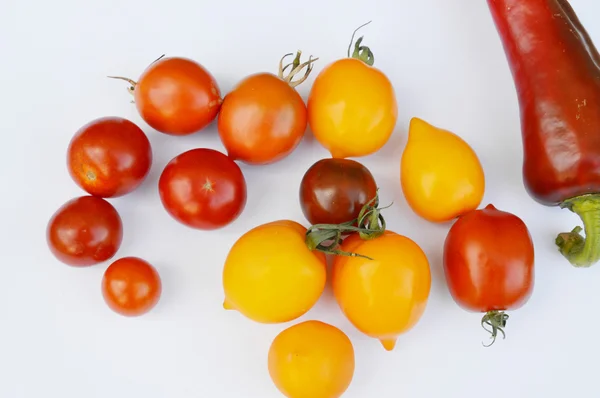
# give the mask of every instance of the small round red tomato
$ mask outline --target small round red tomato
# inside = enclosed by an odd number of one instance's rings
[[[118,117],[105,117],[94,120],[80,128],[76,133],[69,144],[67,157],[69,173],[76,183],[89,194],[102,197],[116,197],[124,195],[136,189],[144,180],[148,174],[152,163],[152,152],[150,142],[142,130],[134,123],[126,119]]]
[[[56,258],[67,265],[76,266],[90,266],[108,260],[116,254],[122,242],[123,230],[121,218],[115,208],[108,202],[102,198],[91,196],[82,196],[69,201],[59,208],[53,215],[48,224],[46,233],[48,246]]]
[[[493,205],[488,205],[485,209],[475,210],[459,218],[451,228],[445,242],[444,255],[444,266],[446,278],[451,295],[460,306],[470,311],[485,312],[481,325],[492,334],[492,344],[499,332],[504,336],[504,329],[508,316],[505,311],[518,309],[527,302],[532,293],[534,285],[534,247],[528,228],[520,218],[513,214],[496,209]]]
[[[245,207],[247,196],[246,182],[241,170],[235,162],[222,153],[212,149],[201,148],[190,150],[179,155],[169,162],[161,174],[159,181],[159,192],[163,205],[170,215],[180,222],[190,227],[206,230],[210,230],[220,228],[234,221],[241,213]]]
[[[230,157],[251,164],[266,164],[275,162],[287,156],[297,147],[304,135],[307,124],[307,111],[305,103],[294,87],[300,83],[283,76],[283,66],[278,76],[270,73],[258,73],[245,78],[230,93],[225,96],[218,118],[218,128],[221,139]],[[290,74],[297,74],[303,67],[308,67],[307,73],[310,73],[312,58],[309,63],[299,64],[299,53],[296,58],[293,70]]]
[[[318,161],[310,167],[303,177],[300,187],[300,202],[304,215],[311,224],[339,224],[356,219],[364,205],[373,199],[377,193],[377,187],[371,172],[363,165],[356,161],[348,159],[337,159],[329,158]]]
[[[160,276],[154,267],[146,261],[137,257],[126,257],[114,261],[105,271],[102,281],[102,291],[103,297],[109,308],[118,313],[125,316],[138,316],[146,313],[156,306],[161,296],[162,288]]]
[[[215,119],[219,111],[221,103],[220,90],[215,79],[206,68],[194,61],[186,58],[176,57],[161,58],[150,65],[143,73],[137,82],[124,78],[119,78],[130,82],[137,109],[143,119],[153,128],[160,132],[172,135],[187,135],[201,130]]]

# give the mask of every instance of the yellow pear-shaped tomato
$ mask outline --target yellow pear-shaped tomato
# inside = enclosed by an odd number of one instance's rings
[[[454,133],[434,126],[418,118],[413,118],[410,123],[408,141],[401,160],[401,183],[404,194],[409,205],[418,215],[427,220],[434,222],[446,222],[477,208],[480,204],[484,194],[485,184],[484,171],[476,154],[466,142]]]
[[[271,345],[268,356],[268,367],[271,378],[278,389],[288,398],[338,398],[347,390],[353,378],[355,366],[355,358],[353,346],[349,338],[339,329],[331,325],[318,321],[307,321],[290,327],[282,332],[276,337]]]
[[[294,221],[282,220],[261,225],[249,231],[237,240],[228,254],[223,271],[223,286],[225,294],[224,308],[237,310],[248,318],[261,323],[277,323],[288,322],[301,316],[314,306],[323,292],[326,280],[326,260],[322,253],[310,251],[305,243],[306,228]]]
[[[387,230],[382,236],[369,240],[363,240],[356,234],[347,238],[340,247],[342,251],[358,254],[369,258],[354,256],[335,256],[333,266],[333,286],[335,297],[343,312],[355,327],[365,334],[380,340],[386,350],[391,351],[395,346],[397,337],[410,329],[418,322],[424,311],[428,300],[431,284],[431,275],[427,257],[418,245],[411,239]]]
[[[371,154],[380,149],[389,139],[395,127],[397,119],[397,103],[393,86],[387,76],[380,70],[372,66],[372,54],[368,48],[360,46],[360,39],[353,56],[335,61],[324,68],[316,78],[310,92],[307,104],[309,124],[317,140],[336,158],[359,157]]]

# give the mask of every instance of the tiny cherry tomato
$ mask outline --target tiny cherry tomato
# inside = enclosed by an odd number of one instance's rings
[[[162,133],[173,135],[188,135],[196,132],[204,128],[216,118],[222,101],[219,88],[215,79],[206,68],[192,60],[180,57],[166,57],[157,60],[147,67],[137,82],[127,78],[113,77],[128,81],[131,85],[130,90],[134,96],[136,107],[142,118],[153,128]]]
[[[161,296],[162,288],[160,276],[154,267],[146,261],[137,257],[124,257],[113,262],[105,271],[102,281],[102,291],[103,297],[109,308],[118,313],[125,316],[138,316],[149,312],[158,302]]]
[[[293,69],[288,76],[284,76],[284,68],[280,62],[279,76],[269,73],[259,73],[249,76],[243,80],[229,93],[225,97],[218,118],[218,128],[221,139],[231,158],[250,164],[266,164],[275,162],[287,156],[297,147],[304,135],[307,124],[307,112],[305,102],[294,88],[306,78],[312,69],[313,58],[300,65],[300,52],[298,52]],[[306,66],[306,74],[300,79],[296,81],[291,79]]]
[[[418,118],[413,118],[410,123],[408,141],[402,155],[401,162],[401,185],[408,204],[417,215],[431,222],[448,222],[477,208],[480,204],[484,195],[485,185],[485,178],[483,169],[476,153],[464,140],[454,133],[434,126]]]
[[[362,164],[354,160],[329,158],[319,160],[308,169],[303,178],[300,185],[300,202],[304,215],[311,224],[339,224],[356,219],[364,205],[376,197],[377,187],[371,172]]]
[[[379,150],[389,139],[395,127],[397,119],[397,104],[394,89],[388,77],[381,71],[373,66],[373,55],[367,47],[361,46],[362,38],[356,42],[354,53],[346,58],[335,61],[324,68],[315,79],[310,92],[307,105],[309,124],[317,140],[336,158],[359,157],[371,154]]]
[[[94,120],[80,128],[71,140],[68,149],[68,167],[70,175],[79,186],[91,195],[108,198],[122,196],[136,189],[144,180],[148,174],[152,163],[152,151],[150,143],[143,131],[134,123],[126,119],[118,117],[105,117]]]
[[[459,218],[451,228],[445,241],[444,254],[444,270],[450,292],[455,301],[466,310],[485,313],[481,323],[491,334],[493,344],[499,331],[503,336],[508,316],[504,311],[517,309],[524,305],[532,294],[534,283],[534,246],[527,227],[521,219],[513,214],[496,209],[493,205],[489,205],[484,209],[472,211]]]
[[[76,266],[90,266],[108,260],[114,256],[122,243],[123,231],[122,221],[116,209],[108,202],[101,198],[93,196],[82,196],[68,201],[55,212],[48,223],[46,234],[48,246],[56,258],[67,265]]]
[[[247,191],[245,179],[239,166],[231,159],[222,153],[212,149],[200,148],[187,151],[177,156],[169,162],[163,171],[159,179],[159,189],[160,197],[164,207],[171,216],[180,222],[190,227],[205,230],[211,230],[223,227],[234,221],[241,213],[245,206],[247,198]]]

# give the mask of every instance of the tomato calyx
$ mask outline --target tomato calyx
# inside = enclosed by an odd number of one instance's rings
[[[579,233],[584,229],[579,226],[575,227],[571,232],[561,233],[556,237],[556,244],[563,256],[569,260],[574,267],[588,267],[600,260],[600,194],[591,194],[578,197],[565,201],[561,205],[562,208],[567,208],[579,216],[583,222],[585,231],[585,238]]]
[[[481,325],[491,336],[492,341],[487,345],[482,343],[485,347],[489,347],[495,343],[499,331],[502,336],[504,340],[506,336],[504,329],[510,316],[503,311],[493,310],[487,312],[483,317],[481,321]]]
[[[285,81],[293,88],[294,88],[301,84],[308,78],[314,67],[314,62],[318,60],[318,58],[314,58],[311,54],[308,61],[301,63],[302,50],[298,50],[294,59],[291,63],[284,65],[284,60],[294,53],[290,53],[286,54],[280,59],[278,77]],[[297,80],[293,80],[299,72],[306,68],[304,75]],[[289,74],[285,75],[286,70],[291,67]]]
[[[378,192],[375,197],[365,204],[362,208],[357,218],[350,221],[338,224],[316,224],[311,226],[306,233],[305,241],[310,250],[317,250],[327,254],[348,256],[353,257],[360,257],[372,260],[370,257],[356,253],[343,251],[339,248],[343,240],[344,235],[354,233],[358,233],[361,239],[366,240],[374,239],[381,236],[385,231],[386,223],[380,211],[390,206],[379,208],[379,203]]]
[[[112,79],[123,80],[129,83],[130,86],[126,90],[132,95],[134,95],[135,89],[136,85],[137,87],[137,82],[132,79],[126,77],[118,76],[107,76],[107,77]],[[164,58],[166,54],[162,54],[162,55],[152,62],[151,64],[153,64]]]
[[[352,35],[350,44],[349,45],[347,55],[350,58],[354,58],[362,61],[368,65],[373,66],[375,60],[374,55],[370,48],[366,46],[362,46],[363,36],[359,37],[355,44],[354,42],[354,38],[358,30],[371,23],[373,21],[369,21],[360,26],[356,28]],[[354,43],[354,50],[351,56],[350,52]]]

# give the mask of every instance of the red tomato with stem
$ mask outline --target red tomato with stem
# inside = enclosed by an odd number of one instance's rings
[[[134,123],[126,119],[118,117],[105,117],[94,120],[80,128],[76,133],[69,144],[67,157],[69,173],[75,182],[83,189],[91,195],[108,198],[121,196],[133,191],[144,181],[148,174],[152,163],[152,150],[149,140],[142,130]]]
[[[215,119],[219,111],[222,101],[218,84],[208,70],[198,63],[190,59],[179,57],[161,57],[150,65],[143,73],[137,82],[127,78],[110,76],[127,81],[132,85],[129,90],[134,96],[136,107],[142,118],[153,128],[162,133],[173,135],[188,135],[196,132],[204,128]]]
[[[162,286],[160,276],[154,267],[146,261],[137,257],[126,257],[114,261],[105,271],[102,281],[102,291],[103,297],[108,306],[115,312],[125,316],[138,316],[146,313],[156,306],[160,298],[162,291]]]
[[[504,329],[508,316],[505,311],[518,309],[526,303],[532,294],[534,283],[534,247],[528,228],[520,218],[513,214],[499,210],[490,204],[484,209],[472,211],[459,218],[451,228],[445,242],[444,253],[444,270],[451,295],[460,306],[470,311],[485,312],[481,325],[491,334],[493,344],[499,331],[504,336]]]
[[[245,179],[239,166],[231,159],[222,153],[212,149],[200,148],[190,150],[179,155],[169,162],[161,174],[159,181],[159,191],[162,202],[168,213],[178,221],[190,227],[205,230],[211,230],[223,227],[232,222],[240,215],[245,206],[247,198],[247,191]]]
[[[113,257],[120,247],[123,235],[122,221],[116,209],[108,202],[101,198],[93,196],[82,196],[68,201],[55,212],[48,223],[46,234],[48,246],[55,257],[62,262],[71,266],[90,266],[107,260]]]
[[[279,74],[263,73],[254,74],[245,78],[225,97],[218,118],[218,126],[220,137],[230,157],[251,164],[266,164],[275,162],[287,156],[297,147],[304,135],[307,125],[307,111],[305,103],[295,88],[307,78],[316,60],[311,58],[305,63],[300,63],[301,52],[298,52],[294,61],[287,66],[283,66],[283,58],[280,63]],[[297,80],[292,79],[306,67],[305,75]],[[285,70],[291,67],[290,75],[284,76]]]
[[[300,202],[303,213],[309,222],[313,224],[338,224],[348,222],[357,218],[362,208],[370,201],[376,197],[377,187],[373,175],[365,166],[354,160],[329,158],[320,160],[311,166],[304,175],[300,185]]]

